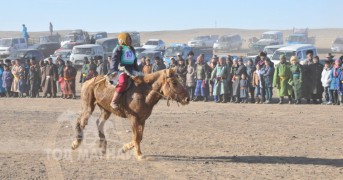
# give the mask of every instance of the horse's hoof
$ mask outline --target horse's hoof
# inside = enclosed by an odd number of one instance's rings
[[[72,144],[72,150],[74,150],[78,148],[81,142],[82,141],[76,140],[74,140]]]
[[[136,159],[139,161],[145,160],[145,156],[143,155],[138,155],[137,157],[136,155]]]

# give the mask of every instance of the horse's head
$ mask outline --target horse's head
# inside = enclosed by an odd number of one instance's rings
[[[169,69],[167,69],[163,72],[165,72],[165,77],[164,82],[162,86],[161,91],[163,94],[163,95],[184,105],[188,104],[190,102],[190,98],[188,92],[182,85],[178,80],[177,76],[175,74],[175,69],[173,68]]]

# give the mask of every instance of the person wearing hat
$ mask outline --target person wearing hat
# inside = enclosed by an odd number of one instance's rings
[[[47,94],[51,95],[48,97],[56,97],[57,89],[56,82],[58,79],[58,74],[56,65],[52,63],[52,58],[50,58],[49,57],[48,62],[44,68],[43,69],[42,74],[42,78],[41,85],[43,89],[43,97],[47,97]]]
[[[123,32],[118,35],[118,44],[114,50],[113,58],[112,59],[113,65],[111,71],[114,72],[118,72],[119,75],[118,84],[110,104],[112,108],[116,110],[119,108],[118,104],[123,92],[126,90],[129,78],[128,74],[134,74],[134,70],[135,71],[139,72],[139,70],[137,62],[137,58],[135,54],[135,50],[132,45],[132,40],[130,34],[126,32]]]
[[[195,76],[196,84],[194,93],[195,99],[194,97],[193,101],[199,101],[201,97],[202,99],[203,97],[204,102],[207,102],[208,100],[208,90],[209,86],[208,85],[208,81],[210,77],[210,69],[208,65],[204,61],[204,57],[203,55],[199,55],[197,58],[197,63],[195,66]]]
[[[266,62],[265,63],[263,68],[261,68],[261,73],[263,77],[264,81],[263,87],[264,87],[265,92],[266,93],[262,94],[262,99],[265,99],[265,104],[269,104],[271,102],[273,94],[273,83],[274,67],[273,63],[268,59],[264,61]]]
[[[329,64],[333,64],[334,62],[334,58],[333,60],[334,56],[334,54],[333,56],[331,52],[329,52],[329,54],[328,52],[326,56],[327,60],[331,63]]]
[[[325,61],[324,67],[322,72],[321,75],[321,82],[324,89],[324,92],[325,104],[332,104],[332,99],[329,88],[330,83],[329,80],[331,69],[331,63],[329,61]]]
[[[290,60],[291,65],[290,70],[292,74],[290,80],[289,78],[288,84],[290,84],[292,88],[292,91],[293,97],[296,101],[295,104],[299,104],[301,103],[300,98],[301,100],[302,81],[302,76],[303,74],[302,67],[299,63],[297,56],[292,56]]]
[[[186,82],[187,68],[183,59],[181,57],[179,60],[178,58],[178,63],[176,67],[176,73],[178,76],[178,78],[183,87],[186,88]]]
[[[302,96],[305,100],[306,99],[307,104],[310,104],[310,100],[312,97],[312,81],[310,69],[310,64],[313,64],[313,51],[311,50],[307,50],[306,52],[307,58],[303,65],[303,70],[302,83],[303,81],[302,88]]]
[[[88,57],[85,56],[84,59],[83,64],[81,70],[79,83],[81,83],[81,86],[86,80],[86,78],[88,74],[89,68],[89,62]]]
[[[292,90],[291,86],[288,83],[289,79],[291,78],[290,63],[286,62],[286,58],[284,54],[280,55],[280,63],[277,64],[275,68],[273,80],[273,87],[276,87],[278,91],[279,100],[279,104],[283,104],[284,96],[287,96],[289,100],[289,104],[293,103],[292,102],[291,92]]]

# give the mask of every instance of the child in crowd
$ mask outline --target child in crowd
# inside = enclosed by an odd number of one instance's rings
[[[19,83],[18,81],[19,87],[19,98],[23,98],[24,97],[23,94],[26,93],[27,87],[26,80],[24,74],[25,73],[20,73],[19,76]],[[27,94],[26,95],[27,97]]]
[[[10,97],[12,96],[11,93],[11,87],[13,78],[10,70],[8,65],[4,65],[4,71],[2,77],[2,87],[5,89],[6,97]]]
[[[263,81],[261,73],[261,67],[258,63],[256,66],[256,70],[253,72],[253,76],[252,83],[253,87],[255,87],[255,93],[254,91],[255,99],[255,104],[262,103],[263,103],[263,100],[261,100],[263,91]]]
[[[330,65],[330,61],[326,61],[324,65],[324,68],[321,75],[321,79],[322,85],[324,89],[325,104],[326,102],[327,104],[331,102],[332,104],[332,99],[331,94],[329,89],[330,83],[329,79],[330,75],[331,68]]]
[[[339,76],[341,73],[341,63],[340,59],[337,59],[333,67],[330,72],[330,78],[329,76],[330,86],[330,91],[332,99],[328,104],[330,104],[339,105],[339,101],[338,98],[339,94],[338,94],[340,82],[339,80]]]
[[[239,83],[241,84],[239,84],[240,86],[240,97],[241,103],[247,103],[248,93],[249,93],[248,88],[248,81],[246,76],[247,75],[243,73],[241,76],[241,79]]]

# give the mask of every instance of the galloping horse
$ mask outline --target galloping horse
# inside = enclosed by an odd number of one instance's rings
[[[106,81],[104,76],[98,76],[85,82],[81,90],[82,111],[76,122],[76,137],[72,144],[72,149],[76,149],[81,143],[83,139],[83,130],[87,124],[89,118],[93,112],[97,104],[100,109],[101,115],[97,122],[98,131],[99,131],[100,142],[99,146],[105,154],[107,143],[103,129],[106,121],[112,113],[118,116],[129,119],[131,123],[133,136],[132,141],[123,145],[122,151],[125,152],[135,147],[135,151],[136,159],[140,160],[143,156],[141,152],[140,145],[142,140],[145,123],[145,121],[151,114],[153,108],[161,98],[167,98],[167,100],[174,100],[183,105],[188,104],[190,100],[189,95],[185,88],[180,84],[175,75],[175,69],[167,69],[143,76],[137,76],[133,78],[130,88],[123,94],[120,101],[119,110],[115,111],[110,105],[111,98],[116,88],[112,86]]]

